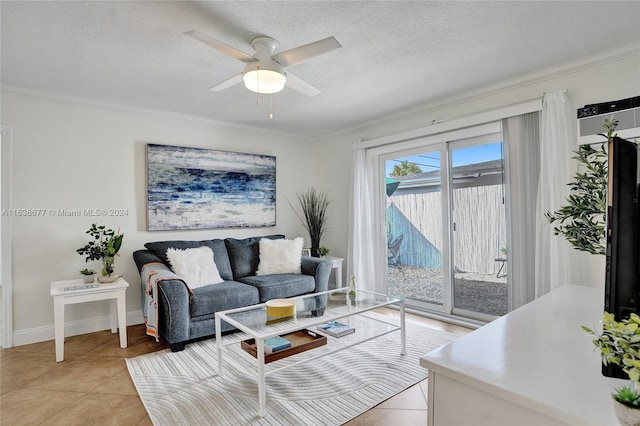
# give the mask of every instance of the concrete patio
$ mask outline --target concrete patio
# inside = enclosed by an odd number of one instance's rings
[[[454,279],[453,295],[455,307],[497,316],[507,314],[507,276],[497,278],[496,274],[462,273],[457,273]],[[390,267],[388,277],[388,289],[390,295],[441,305],[443,304],[443,279],[441,270],[435,269],[407,266]]]

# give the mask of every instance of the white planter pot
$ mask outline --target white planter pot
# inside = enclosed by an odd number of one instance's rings
[[[640,409],[635,409],[622,404],[617,401],[613,400],[614,405],[614,409],[619,422],[623,426],[640,426]]]
[[[122,276],[120,275],[110,275],[108,276],[101,276],[97,278],[97,281],[100,283],[112,283],[114,282]]]

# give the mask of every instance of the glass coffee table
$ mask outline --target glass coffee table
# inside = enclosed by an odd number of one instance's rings
[[[266,377],[276,372],[305,362],[309,362],[393,332],[400,331],[400,354],[406,355],[405,308],[404,299],[396,298],[363,290],[356,290],[357,298],[348,297],[348,288],[339,288],[324,292],[305,295],[286,299],[295,302],[296,308],[293,316],[278,318],[268,317],[266,304],[261,304],[218,312],[215,316],[216,338],[218,361],[217,371],[220,376],[224,374],[224,350],[226,346],[238,345],[237,341],[226,343],[222,341],[221,324],[225,322],[244,332],[255,346],[255,358],[245,352],[247,359],[253,359],[257,368],[259,415],[264,418],[266,411],[266,396],[265,383]],[[323,335],[316,326],[333,321],[338,321],[349,324],[357,322],[355,333],[348,336],[338,338],[327,336],[327,344],[324,350],[315,353],[316,349],[311,349],[307,356],[294,358],[281,367],[277,367],[277,360],[274,368],[266,372],[265,363],[264,339],[288,334],[307,329],[313,334]],[[375,309],[393,305],[399,308],[399,318],[388,317],[384,319],[365,314]]]

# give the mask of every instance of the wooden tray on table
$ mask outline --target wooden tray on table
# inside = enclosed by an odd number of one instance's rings
[[[289,348],[270,354],[265,354],[265,363],[269,363],[293,355],[315,348],[325,345],[327,342],[327,337],[319,333],[306,329],[297,331],[280,336],[291,342],[292,346]],[[241,348],[248,353],[257,359],[257,352],[254,338],[242,341],[241,342]]]

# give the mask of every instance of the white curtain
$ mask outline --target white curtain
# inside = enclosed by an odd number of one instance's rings
[[[506,204],[510,225],[510,232],[508,236],[508,273],[511,286],[510,291],[509,310],[515,309],[535,299],[535,267],[534,262],[536,247],[535,241],[536,223],[536,205],[540,167],[540,112],[534,112],[507,118],[502,121],[507,180],[506,184],[510,202]]]
[[[544,216],[546,212],[556,210],[564,204],[569,192],[567,186],[576,168],[575,162],[572,158],[577,147],[576,128],[576,120],[569,101],[564,91],[545,94],[543,101],[540,149],[540,175],[538,183],[538,192],[536,214],[536,244],[535,267],[536,298],[562,285],[573,284],[568,263],[571,247],[563,237],[553,235],[552,227]]]
[[[376,290],[374,263],[374,247],[375,241],[374,228],[374,189],[372,173],[374,169],[366,149],[354,149],[351,192],[349,211],[349,240],[347,270],[349,277],[355,276],[358,288],[374,291]]]

